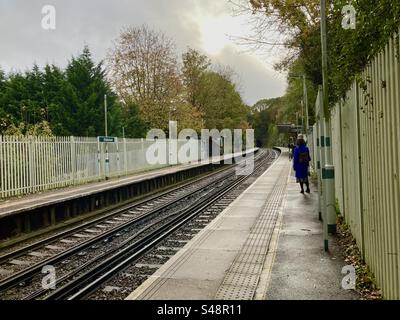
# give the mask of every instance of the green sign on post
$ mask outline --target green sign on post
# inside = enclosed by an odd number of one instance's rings
[[[111,137],[101,136],[99,138],[99,142],[107,142],[114,143],[115,141],[115,137]]]

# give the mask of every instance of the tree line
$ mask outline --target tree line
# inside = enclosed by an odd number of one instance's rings
[[[91,136],[104,135],[104,96],[107,95],[109,135],[132,137],[144,137],[148,129],[153,128],[168,129],[168,120],[178,121],[179,128],[192,128],[198,131],[202,128],[216,128],[220,130],[224,128],[249,128],[247,119],[249,109],[243,101],[234,80],[234,72],[228,67],[216,67],[207,56],[189,47],[178,60],[174,42],[164,34],[145,26],[125,28],[114,42],[105,59],[99,63],[95,62],[88,47],[84,48],[81,54],[72,58],[64,69],[49,63],[42,68],[34,64],[31,70],[6,73],[0,69],[0,134],[32,135]]]
[[[252,116],[256,124],[263,119],[270,119],[268,126],[264,125],[258,129],[260,139],[272,144],[279,139],[273,124],[280,123],[301,124],[301,120],[303,93],[303,85],[301,79],[292,78],[291,75],[306,75],[307,79],[310,125],[315,122],[315,112],[314,108],[318,87],[322,82],[321,44],[320,23],[320,0],[285,1],[275,0],[237,0],[237,5],[239,12],[252,14],[255,31],[254,35],[246,40],[248,44],[285,53],[275,66],[276,70],[288,72],[288,85],[285,95],[277,100],[271,101],[272,105],[268,110],[257,111],[257,103]],[[372,57],[376,55],[386,44],[389,38],[395,33],[399,33],[400,21],[400,0],[365,0],[351,1],[356,13],[356,29],[344,29],[342,25],[343,17],[342,10],[344,6],[349,4],[348,0],[327,1],[328,81],[329,103],[331,107],[344,97],[353,82],[364,69]],[[272,34],[272,40],[263,38],[267,34]]]

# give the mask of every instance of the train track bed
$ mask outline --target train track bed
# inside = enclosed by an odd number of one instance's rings
[[[106,299],[123,299],[154,272],[211,221],[250,184],[259,175],[266,169],[277,156],[276,151],[261,151],[256,159],[258,164],[254,173],[239,183],[233,168],[219,172],[209,177],[205,177],[170,192],[166,192],[161,196],[113,213],[99,221],[65,232],[50,240],[45,240],[42,246],[38,243],[30,248],[2,258],[0,257],[2,276],[0,283],[0,299],[60,299],[73,298]],[[44,265],[52,265],[56,269],[57,290],[43,289],[42,284],[43,275],[41,271]],[[134,262],[117,271],[113,277],[97,285],[93,285],[93,280],[101,278],[116,265],[129,257],[134,258]],[[84,284],[91,284],[90,294],[77,294]],[[192,216],[191,210],[199,211]],[[12,270],[12,274],[3,271]]]
[[[124,299],[159,269],[165,263],[172,257],[194,237],[212,221],[251,184],[259,176],[268,168],[271,162],[267,161],[264,166],[259,167],[252,176],[235,188],[225,196],[208,208],[197,217],[186,224],[181,228],[162,241],[133,264],[120,272],[108,281],[100,286],[97,290],[85,298],[92,300],[120,300]]]
[[[186,195],[190,195],[210,184],[213,180],[218,179],[227,175],[227,168],[221,170],[193,180],[161,193],[146,198],[129,205],[126,205],[114,210],[111,210],[95,219],[91,219],[74,227],[52,234],[14,246],[5,250],[3,248],[0,258],[0,282],[11,275],[29,268],[31,266],[47,259],[50,257],[78,246],[78,245],[107,232],[113,230],[127,222],[135,220],[149,212],[155,208],[159,208],[173,202],[176,199],[182,198]]]

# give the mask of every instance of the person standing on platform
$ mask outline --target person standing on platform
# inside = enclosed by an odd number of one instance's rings
[[[293,158],[293,154],[295,146],[294,145],[291,141],[288,145],[289,153],[289,160],[290,162]]]
[[[310,155],[309,149],[306,145],[303,134],[299,134],[297,141],[297,145],[293,153],[293,169],[295,170],[296,174],[297,183],[299,183],[301,188],[301,193],[304,194],[304,184],[307,186],[306,193],[310,193],[309,180],[308,178],[309,174],[309,164],[311,160]]]

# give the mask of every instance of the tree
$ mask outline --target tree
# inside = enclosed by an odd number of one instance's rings
[[[243,102],[239,92],[237,92],[235,84],[225,76],[213,71],[206,71],[201,79],[198,101],[199,106],[204,118],[205,124],[207,128],[216,128],[220,130],[226,128],[230,129],[239,128],[245,129],[248,128],[247,117],[248,109]]]
[[[135,104],[140,106],[141,115],[149,126],[157,128],[164,129],[168,127],[168,116],[175,100],[177,100],[182,85],[179,78],[177,62],[174,50],[175,46],[171,39],[167,38],[162,32],[155,31],[144,25],[137,28],[131,27],[124,30],[115,42],[114,48],[110,50],[108,57],[108,62],[111,80],[120,98],[127,104]]]
[[[193,49],[189,48],[182,56],[182,60],[183,64],[182,69],[182,73],[183,83],[185,87],[188,102],[195,108],[199,109],[199,103],[198,101],[201,89],[201,85],[202,79],[205,73],[211,64],[210,59],[205,55],[200,54],[199,52]]]
[[[125,137],[132,138],[146,138],[146,133],[148,129],[145,122],[141,119],[140,115],[140,111],[138,106],[134,104],[126,105],[122,110],[122,126],[125,132]]]
[[[349,0],[336,0],[328,2],[327,23],[328,53],[328,88],[330,105],[334,105],[337,101],[343,97],[358,74],[363,70],[370,59],[386,45],[388,38],[398,31],[400,20],[400,0],[360,0],[351,2],[357,14],[356,30],[345,30],[342,26],[343,17],[342,10],[344,6],[349,4]],[[276,0],[251,0],[248,6],[240,2],[235,4],[243,11],[252,11],[257,18],[255,22],[255,41],[263,45],[274,45],[263,38],[270,31],[278,31],[283,37],[282,43],[288,49],[288,53],[276,67],[282,70],[289,70],[293,63],[301,64],[303,70],[316,87],[322,83],[321,68],[320,13],[319,0],[284,1]],[[276,25],[278,29],[273,29]]]
[[[111,84],[107,81],[102,63],[94,64],[89,50],[86,46],[82,53],[77,57],[72,58],[65,71],[53,65],[46,65],[42,71],[37,65],[24,73],[16,72],[5,76],[4,72],[0,72],[0,133],[26,134],[91,136],[104,135],[104,95],[107,95],[108,104],[109,134],[114,135],[121,133],[121,108],[116,95],[111,89]]]
[[[259,100],[251,109],[252,111],[249,115],[249,121],[255,131],[255,138],[257,146],[266,146],[271,147],[277,144],[280,138],[280,134],[279,133],[276,125],[279,123],[284,123],[285,113],[285,102],[283,96],[278,98],[266,99]]]
[[[104,122],[104,96],[107,95],[108,115],[110,120],[109,127],[109,135],[115,135],[121,132],[120,121],[114,117],[118,117],[120,106],[117,100],[117,96],[112,92],[110,84],[107,81],[102,62],[95,64],[92,59],[89,49],[85,47],[82,54],[77,57],[73,57],[66,69],[66,79],[70,86],[67,90],[70,94],[69,99],[71,103],[66,116],[72,118],[71,127],[67,128],[76,135],[87,136],[91,136],[104,135],[105,131]]]
[[[2,131],[6,130],[9,125],[14,124],[17,128],[22,121],[25,125],[24,128],[30,125],[46,120],[46,111],[42,107],[43,95],[42,84],[42,79],[40,71],[38,67],[34,65],[33,69],[24,74],[18,73],[13,73],[3,78],[0,99],[1,110],[3,110],[2,115]]]
[[[75,131],[77,126],[73,123],[77,120],[74,114],[74,110],[76,110],[77,102],[76,96],[73,88],[66,78],[64,71],[54,65],[46,65],[44,69],[44,99],[48,111],[50,126],[55,135],[63,136],[78,135],[78,132]]]

